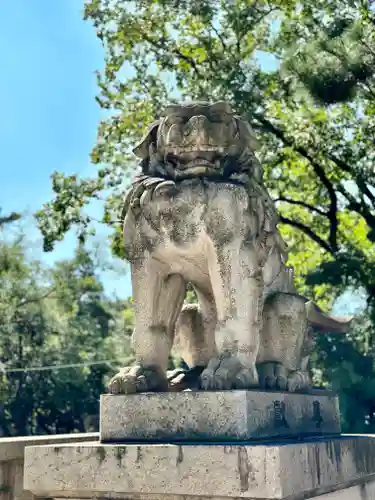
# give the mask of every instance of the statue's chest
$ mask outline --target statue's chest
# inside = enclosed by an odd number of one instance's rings
[[[150,210],[158,221],[164,231],[168,231],[172,226],[191,231],[196,228],[216,231],[221,227],[242,223],[248,212],[248,197],[244,186],[222,183],[192,183],[187,182],[163,187],[155,191],[151,199]]]
[[[190,247],[204,236],[213,241],[229,242],[237,237],[244,237],[249,227],[248,198],[245,188],[237,185],[220,183],[186,183],[177,184],[166,184],[155,190],[145,209],[145,221],[151,222],[153,227],[159,235],[158,241],[162,244],[171,244],[177,248]]]

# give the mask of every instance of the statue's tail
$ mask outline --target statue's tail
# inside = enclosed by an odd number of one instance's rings
[[[312,301],[308,301],[305,305],[306,310],[307,318],[315,330],[336,332],[339,333],[343,333],[347,332],[350,326],[354,316],[331,316],[321,310],[316,303]]]

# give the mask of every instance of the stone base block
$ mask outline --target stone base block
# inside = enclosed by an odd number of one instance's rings
[[[331,439],[317,438],[299,442],[289,442],[199,445],[130,445],[87,443],[66,445],[27,447],[25,453],[25,475],[24,488],[39,497],[52,498],[92,498],[156,500],[166,499],[183,500],[208,498],[289,499],[303,499],[370,481],[375,473],[375,437],[344,436]]]
[[[101,396],[100,421],[100,437],[102,442],[169,442],[192,441],[236,441],[284,436],[302,436],[340,433],[340,417],[337,397],[332,393],[317,391],[311,394],[300,394],[280,392],[237,391],[205,392],[155,393],[128,395],[105,395]]]

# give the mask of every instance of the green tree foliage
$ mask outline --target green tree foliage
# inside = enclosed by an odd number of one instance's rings
[[[2,230],[6,225],[16,221],[20,219],[20,214],[13,212],[9,214],[3,215],[1,215],[1,208],[0,210],[0,230]]]
[[[285,34],[287,42],[291,47],[289,56],[284,60],[284,64],[309,90],[318,102],[325,104],[351,101],[357,97],[368,100],[374,100],[373,80],[375,59],[375,39],[374,35],[375,15],[375,9],[370,7],[370,2],[332,2],[324,2],[325,17],[321,17],[323,2],[316,2],[300,12],[294,19],[289,29]]]
[[[341,388],[345,424],[352,429],[353,419],[349,414],[355,406],[358,410],[358,428],[370,431],[372,406],[368,402],[374,399],[373,374],[373,351],[375,286],[374,245],[375,238],[374,143],[375,119],[374,92],[374,19],[369,2],[361,0],[311,0],[299,2],[292,0],[191,0],[187,1],[159,0],[91,0],[86,2],[84,17],[92,23],[106,51],[105,68],[98,76],[99,94],[96,101],[110,114],[99,126],[98,140],[91,156],[98,169],[97,178],[83,179],[58,173],[53,174],[54,199],[37,215],[47,251],[70,227],[76,226],[82,239],[90,225],[83,209],[92,199],[105,195],[106,204],[103,222],[113,225],[113,250],[121,256],[120,226],[117,213],[129,173],[136,165],[129,155],[129,149],[166,102],[172,99],[227,99],[253,124],[263,145],[259,155],[265,169],[266,181],[281,214],[282,232],[290,247],[290,259],[296,270],[298,290],[327,307],[347,288],[363,290],[368,300],[368,309],[364,320],[350,336],[340,340],[330,336],[321,339],[315,362],[317,368],[323,368],[324,379]]]
[[[131,309],[123,302],[110,301],[103,295],[103,288],[96,275],[94,263],[87,251],[79,247],[73,260],[60,262],[52,269],[42,269],[38,263],[27,260],[23,246],[18,242],[11,244],[0,242],[0,357],[8,371],[2,374],[0,386],[1,391],[0,424],[1,434],[6,436],[50,433],[83,432],[97,427],[98,403],[100,394],[105,391],[105,383],[108,376],[113,374],[116,366],[125,363],[130,351],[129,342],[132,320]],[[110,359],[110,364],[95,364],[91,366],[56,369],[24,371],[25,368],[90,363]]]

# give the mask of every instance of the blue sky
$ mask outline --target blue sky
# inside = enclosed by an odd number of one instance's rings
[[[53,169],[69,172],[84,172],[89,169],[88,154],[95,140],[97,123],[100,116],[100,111],[94,100],[96,86],[93,72],[103,64],[103,53],[90,25],[82,21],[81,0],[55,0],[50,2],[43,0],[17,0],[3,2],[0,8],[0,32],[1,70],[0,89],[2,97],[2,113],[0,138],[2,155],[1,178],[1,202],[4,208],[18,210],[26,204],[34,210],[51,195],[49,177]]]
[[[29,214],[40,208],[52,195],[50,175],[53,170],[84,175],[89,175],[95,168],[89,164],[89,154],[95,142],[98,123],[102,113],[94,98],[97,91],[94,71],[102,68],[105,55],[90,23],[82,21],[83,0],[4,0],[0,6],[0,63],[1,67],[0,92],[2,99],[0,127],[0,206],[5,212],[26,210]],[[74,235],[70,235],[50,254],[42,254],[40,235],[33,226],[31,216],[22,224],[26,231],[28,245],[34,256],[48,263],[60,258],[71,257],[75,247]],[[123,277],[113,273],[103,275],[108,293],[115,292],[119,295],[130,294],[130,277],[125,272]]]

